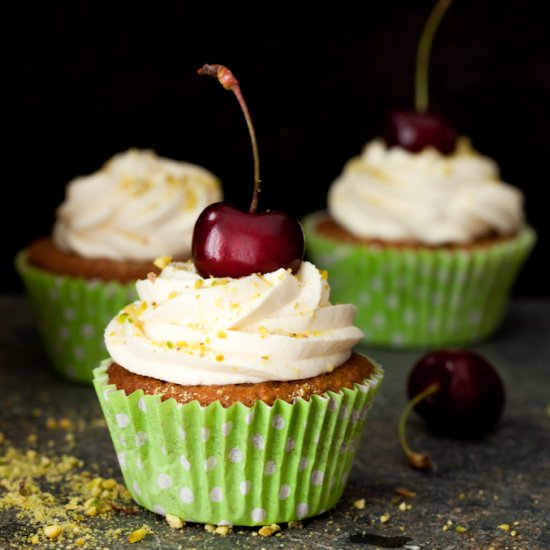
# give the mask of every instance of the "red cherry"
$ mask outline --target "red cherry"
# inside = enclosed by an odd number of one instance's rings
[[[425,148],[431,146],[437,149],[443,154],[450,154],[455,150],[457,137],[456,130],[441,116],[432,112],[420,112],[412,110],[394,110],[388,114],[382,135],[388,147],[399,146],[411,152],[420,152]]]
[[[429,57],[435,32],[444,14],[451,4],[453,0],[438,0],[434,6],[426,23],[421,36],[417,52],[415,83],[415,110],[396,110],[389,113],[383,129],[382,136],[389,147],[398,145],[412,152],[422,151],[425,147],[432,146],[444,154],[450,154],[455,150],[457,135],[455,129],[441,116],[428,110],[428,75]]]
[[[267,273],[282,268],[290,268],[295,273],[300,267],[304,251],[304,239],[302,227],[297,219],[283,212],[273,211],[255,214],[242,211],[227,203],[220,202],[208,206],[199,216],[194,229],[192,245],[194,264],[200,276],[227,277],[237,278],[258,272]]]
[[[503,382],[494,367],[480,355],[472,351],[461,349],[444,349],[431,352],[420,358],[413,367],[409,375],[408,384],[409,401],[401,416],[399,424],[399,439],[411,466],[418,469],[426,469],[432,466],[428,455],[410,450],[405,438],[405,426],[408,415],[413,408],[424,418],[429,429],[438,434],[458,438],[476,438],[488,433],[494,428],[502,413],[505,401],[505,391]]]
[[[199,274],[204,277],[230,277],[235,278],[249,275],[253,273],[267,273],[282,268],[298,272],[304,253],[304,238],[302,226],[297,219],[284,212],[270,211],[256,214],[259,191],[259,157],[255,133],[249,112],[241,92],[238,81],[228,69],[221,65],[205,65],[197,72],[210,76],[216,77],[226,90],[231,90],[236,96],[245,117],[251,140],[254,159],[254,182],[253,195],[249,212],[244,212],[229,204],[221,202],[209,206],[201,214],[195,224],[192,242],[193,261]]]

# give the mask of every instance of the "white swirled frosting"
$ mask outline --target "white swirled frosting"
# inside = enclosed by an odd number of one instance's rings
[[[352,349],[362,338],[362,333],[354,324],[356,308],[349,304],[332,305],[329,301],[330,290],[325,272],[321,272],[311,263],[304,261],[296,275],[284,269],[265,274],[255,274],[236,279],[204,278],[197,274],[191,261],[169,263],[158,277],[153,276],[137,282],[139,300],[128,306],[110,322],[105,331],[105,342],[112,359],[131,372],[182,385],[216,385],[302,379],[329,372],[342,364],[350,357]]]
[[[76,253],[87,258],[107,258],[113,260],[149,261],[163,255],[190,257],[193,228],[198,216],[206,206],[222,199],[221,187],[217,178],[203,167],[157,156],[153,151],[131,149],[115,156],[98,171],[90,175],[76,178],[68,184],[65,202],[58,208],[53,234],[55,245],[62,250]]]
[[[500,181],[498,167],[494,161],[475,152],[464,137],[452,155],[443,155],[433,148],[428,148],[419,153],[411,153],[400,147],[387,148],[382,140],[374,140],[367,144],[360,156],[349,161],[341,174],[330,187],[328,197],[328,209],[331,217],[351,233],[362,238],[377,238],[389,241],[413,241],[430,245],[471,242],[478,238],[494,233],[506,235],[516,233],[524,223],[523,196],[519,190]]]

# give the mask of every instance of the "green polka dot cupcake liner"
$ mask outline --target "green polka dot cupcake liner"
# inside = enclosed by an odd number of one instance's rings
[[[159,395],[145,395],[141,389],[128,395],[108,383],[107,368],[111,361],[104,361],[95,371],[94,384],[112,439],[126,486],[138,504],[158,514],[172,514],[191,522],[221,525],[256,526],[302,519],[320,514],[336,505],[346,485],[369,408],[383,378],[383,369],[376,364],[374,373],[362,383],[336,393],[327,392],[326,396],[314,396],[308,401],[299,398],[291,404],[281,400],[270,406],[259,400],[250,408],[238,402],[225,409],[218,401],[204,408],[196,401],[181,405],[173,399],[161,401]]]
[[[25,252],[21,251],[16,257],[15,266],[24,283],[27,295],[34,313],[50,364],[60,374],[71,381],[89,384],[93,383],[93,369],[108,356],[104,342],[104,330],[109,321],[126,305],[137,298],[134,283],[122,284],[116,281],[110,282],[58,275],[30,265],[27,260]]]
[[[357,306],[356,324],[364,333],[364,344],[394,348],[412,348],[467,344],[487,338],[499,327],[505,314],[511,289],[536,240],[535,231],[529,227],[524,228],[517,237],[482,248],[467,250],[408,250],[352,245],[331,240],[319,235],[315,229],[319,214],[314,214],[305,218],[306,256],[319,267],[328,270],[331,287],[331,302],[336,303],[351,303]]]

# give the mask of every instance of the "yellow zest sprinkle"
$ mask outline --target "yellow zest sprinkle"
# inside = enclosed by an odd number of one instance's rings
[[[228,284],[229,280],[228,278],[219,278],[221,279],[216,279],[211,282],[211,286],[218,286]]]
[[[169,349],[173,349],[174,347],[174,346],[173,342],[169,341],[167,341],[166,344]]]
[[[45,527],[44,528],[44,533],[48,538],[52,539],[56,539],[60,535],[62,531],[62,527],[59,525],[49,525]]]
[[[168,299],[172,299],[176,297],[178,295],[176,291],[173,291],[169,293],[168,298]]]
[[[145,536],[152,533],[152,532],[148,526],[145,525],[140,528],[134,531],[128,535],[128,542],[130,543],[134,543],[139,542],[144,539]]]
[[[365,499],[358,499],[353,502],[353,507],[361,510],[365,508]]]
[[[258,331],[262,339],[268,336],[269,332],[267,328],[263,326],[259,326],[261,327],[258,327]]]
[[[502,523],[504,524],[499,525],[499,528],[504,531],[509,531],[510,527],[510,525],[506,523]]]
[[[31,544],[36,545],[40,542],[40,539],[38,534],[34,534],[31,538],[30,540]]]
[[[218,356],[217,354],[215,358],[217,362],[218,360],[219,362],[224,360],[225,359],[223,355],[222,354],[218,354]]]
[[[328,279],[328,271],[326,270],[322,270],[320,271],[321,277],[321,279],[326,280]]]
[[[265,360],[269,360],[269,355],[265,355],[261,356],[262,359]]]
[[[217,333],[217,337],[222,339],[227,337],[227,333],[222,330],[219,330]]]
[[[119,314],[117,318],[117,320],[119,324],[123,324],[125,321],[129,319],[129,317],[128,313],[122,312],[124,313]]]
[[[162,256],[154,260],[153,264],[158,268],[162,270],[163,269],[172,261],[172,256]]]
[[[519,534],[518,533],[516,530],[512,530],[510,533],[510,535],[513,537],[515,537]]]
[[[201,288],[203,284],[203,280],[201,279],[197,279],[196,281],[195,279],[194,287],[195,289],[199,289]]]
[[[380,517],[379,519],[381,523],[385,523],[389,521],[391,516],[390,515],[389,513],[386,513],[381,516]]]

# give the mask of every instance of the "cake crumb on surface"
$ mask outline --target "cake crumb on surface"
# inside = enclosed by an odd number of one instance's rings
[[[281,530],[281,527],[277,524],[270,524],[272,525],[267,525],[260,528],[258,532],[259,535],[263,537],[268,537],[273,535]]]
[[[358,499],[353,502],[353,507],[361,510],[365,508],[365,500],[363,497],[362,499]]]

